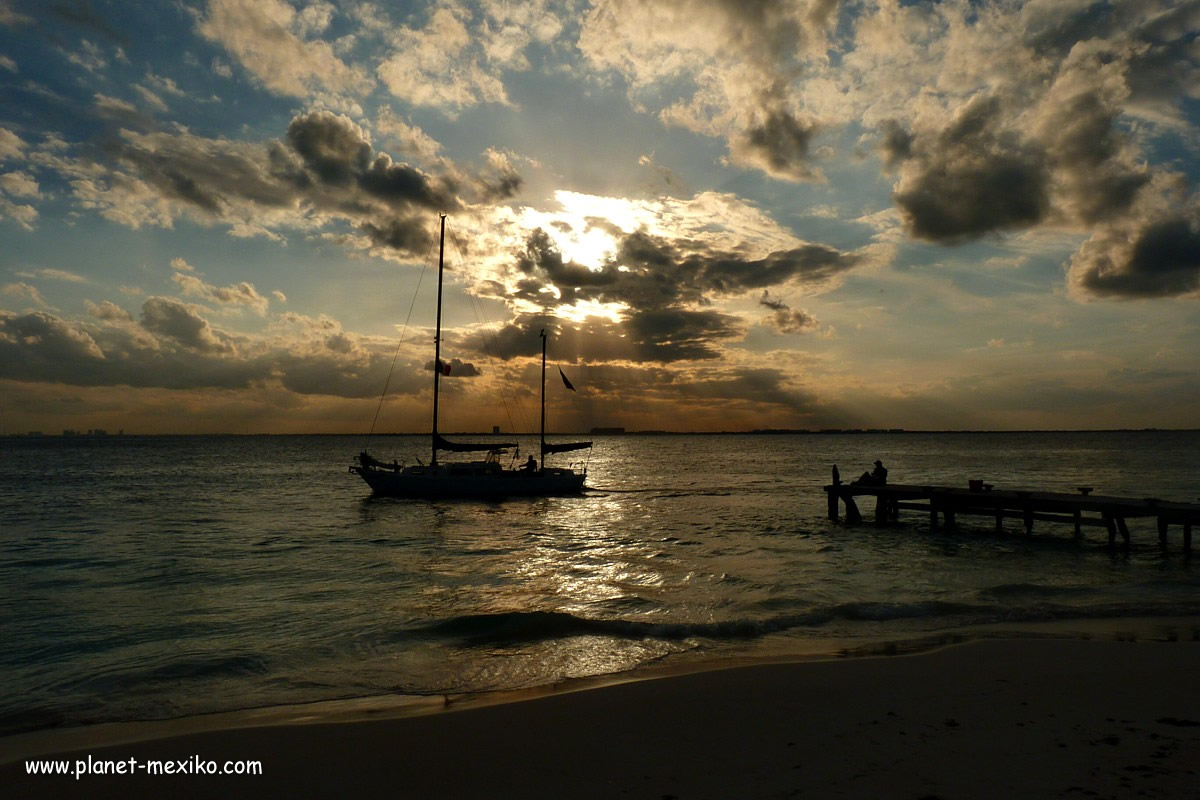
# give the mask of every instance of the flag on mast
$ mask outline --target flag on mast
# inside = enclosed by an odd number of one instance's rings
[[[572,391],[577,391],[570,381],[567,378],[561,369],[559,367],[560,376],[566,388]]]

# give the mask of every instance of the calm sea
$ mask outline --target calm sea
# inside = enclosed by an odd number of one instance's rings
[[[913,511],[894,528],[830,523],[822,489],[835,462],[847,480],[882,458],[894,482],[960,485],[979,477],[1000,487],[1072,490],[1086,484],[1101,493],[1195,501],[1200,497],[1200,433],[1140,433],[638,436],[600,437],[588,464],[590,492],[585,497],[483,502],[426,502],[375,498],[348,468],[364,437],[132,437],[0,440],[0,733],[114,720],[148,719],[330,699],[485,691],[545,685],[565,678],[622,672],[654,664],[915,646],[952,635],[998,635],[1024,624],[1055,623],[1059,631],[1121,631],[1139,621],[1194,617],[1200,608],[1200,565],[1181,556],[1178,528],[1164,554],[1150,522],[1133,522],[1133,549],[1110,553],[1103,529],[1089,528],[1078,542],[1067,526],[1042,524],[1027,538],[1016,521],[1004,536],[983,519],[954,534],[929,530],[927,518]],[[426,453],[426,437],[379,437],[371,445],[377,455],[411,460]]]

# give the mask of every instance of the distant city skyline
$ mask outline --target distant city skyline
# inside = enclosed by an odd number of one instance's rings
[[[137,3],[0,1],[0,434],[101,430],[131,433],[350,433],[370,428],[386,380],[390,387],[375,429],[414,433],[429,429],[438,213],[448,214],[441,426],[446,430],[536,430],[541,329],[575,393],[549,369],[548,428],[722,431],[768,429],[1042,430],[1200,428],[1200,2],[986,2],[643,0],[411,3],[238,0]]]

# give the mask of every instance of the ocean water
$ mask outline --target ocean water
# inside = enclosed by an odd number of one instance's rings
[[[1110,551],[1103,529],[1086,528],[1078,541],[1068,526],[1040,523],[1030,538],[1014,520],[1000,536],[989,519],[963,520],[960,532],[930,531],[926,516],[912,511],[890,528],[829,522],[823,487],[835,462],[847,481],[881,458],[897,483],[964,485],[979,477],[999,487],[1072,490],[1086,484],[1100,493],[1190,501],[1200,500],[1200,432],[1099,433],[600,436],[587,463],[590,491],[581,497],[482,502],[376,499],[348,468],[364,437],[134,437],[0,439],[0,734],[105,721],[152,719],[322,700],[450,694],[522,688],[664,664],[902,648],[964,635],[1000,635],[1022,625],[1053,623],[1059,633],[1125,630],[1146,621],[1195,618],[1200,608],[1200,563],[1182,557],[1178,527],[1163,553],[1151,521],[1131,521],[1133,548]],[[371,451],[389,458],[425,457],[428,437],[376,437]]]

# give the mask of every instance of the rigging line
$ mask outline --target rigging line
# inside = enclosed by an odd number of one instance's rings
[[[425,257],[422,263],[422,269],[415,287],[409,309],[393,357],[367,438],[364,447],[364,452],[368,449],[385,398],[401,347],[404,342],[415,304],[424,275],[427,271],[434,241],[431,241]]]
[[[481,339],[485,355],[494,360],[500,360],[493,350],[498,350],[489,344],[489,328],[492,324],[491,320],[483,309],[478,297],[471,293],[467,294],[477,321],[485,325],[481,331]],[[465,272],[465,258],[455,232],[450,230],[451,243],[458,257],[458,265],[461,271]],[[512,416],[512,412],[502,390],[498,390],[498,395],[503,407],[511,429],[515,432],[517,428]],[[524,423],[524,430],[532,430],[528,415],[523,405],[513,396]],[[495,337],[493,334],[490,338],[494,341]]]

